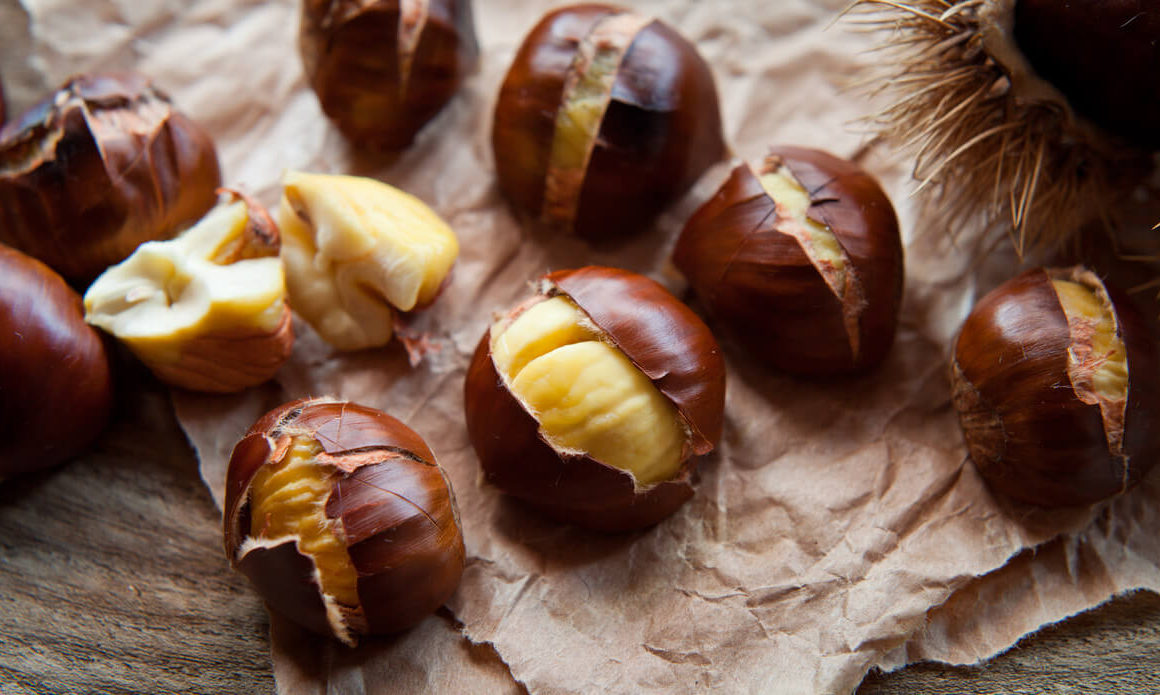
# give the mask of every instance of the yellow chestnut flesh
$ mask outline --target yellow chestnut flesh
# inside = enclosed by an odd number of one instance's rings
[[[274,541],[286,537],[296,538],[299,551],[313,560],[317,569],[317,578],[325,603],[335,601],[348,607],[358,607],[357,575],[344,541],[340,536],[340,522],[325,515],[325,504],[340,475],[335,466],[316,463],[316,459],[322,448],[313,438],[295,436],[283,461],[262,467],[255,476],[251,488],[251,538],[263,541]]]
[[[558,295],[529,307],[505,328],[502,322],[493,326],[491,342],[492,358],[511,392],[538,421],[543,438],[560,452],[585,454],[602,463],[630,472],[639,485],[647,485],[672,478],[680,468],[686,433],[675,407],[623,353],[608,343],[574,303]]]
[[[776,205],[777,213],[781,221],[778,229],[795,237],[811,262],[818,270],[837,297],[841,298],[845,291],[848,260],[831,229],[807,216],[811,201],[810,194],[785,165],[781,164],[776,170],[764,173],[759,177],[762,186]]]
[[[419,199],[378,181],[360,177],[291,172],[284,178],[284,195],[276,218],[283,234],[282,254],[291,302],[297,312],[313,326],[325,340],[340,349],[352,350],[383,345],[392,338],[395,311],[410,311],[433,302],[458,255],[458,242],[450,227]]]

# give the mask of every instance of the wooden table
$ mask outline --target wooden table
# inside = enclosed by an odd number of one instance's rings
[[[0,486],[0,692],[4,695],[95,693],[273,693],[265,610],[242,578],[229,570],[220,544],[219,515],[198,475],[196,462],[174,418],[166,392],[147,375],[131,367],[122,371],[119,412],[93,452],[56,470],[11,480]],[[923,663],[889,675],[871,674],[859,690],[860,695],[915,693],[1160,693],[1160,597],[1142,591],[1043,631],[981,668],[951,668]]]

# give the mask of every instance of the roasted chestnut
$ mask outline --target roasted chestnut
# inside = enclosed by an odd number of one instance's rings
[[[993,491],[1015,501],[1046,507],[1086,505],[1116,495],[1135,485],[1160,457],[1160,432],[1153,423],[1160,401],[1160,355],[1152,326],[1135,311],[1128,300],[1090,271],[1080,268],[1029,270],[983,297],[965,321],[955,344],[952,371],[954,401],[972,460]]]
[[[270,379],[290,356],[294,337],[279,248],[279,231],[261,204],[238,193],[229,192],[234,201],[227,200],[175,239],[143,243],[127,260],[106,270],[89,288],[84,297],[86,320],[118,338],[165,383],[192,390],[223,393],[239,391]]]
[[[39,258],[70,280],[87,283],[107,267],[125,258],[142,242],[169,237],[201,216],[214,205],[221,176],[213,142],[199,126],[173,109],[169,99],[142,76],[132,74],[84,75],[72,78],[54,94],[0,130],[0,240]]]
[[[105,346],[97,332],[84,323],[80,297],[57,274],[39,261],[0,243],[0,389],[0,477],[47,468],[82,453],[105,428],[112,406],[112,383]]]
[[[519,211],[544,228],[574,232],[588,239],[618,238],[638,231],[725,154],[716,90],[710,70],[693,45],[663,22],[622,9],[596,3],[560,8],[546,15],[524,40],[501,87],[495,111],[492,139],[500,187]]]
[[[773,148],[757,174],[746,163],[736,167],[717,193],[690,218],[676,244],[673,259],[709,312],[721,320],[760,361],[794,374],[824,375],[862,371],[882,361],[893,342],[904,279],[903,256],[897,219],[890,201],[875,180],[856,165],[821,151],[792,147]]]
[[[355,350],[385,345],[392,338],[397,314],[425,307],[436,299],[457,258],[459,247],[454,231],[431,209],[415,197],[379,181],[363,177],[288,172],[283,179],[283,196],[276,218],[283,235],[282,253],[291,305],[328,343],[341,350]]]
[[[235,447],[229,464],[224,512],[225,551],[233,566],[247,576],[271,608],[306,628],[353,646],[360,636],[392,633],[412,627],[437,609],[456,590],[464,565],[465,553],[455,500],[449,482],[423,438],[398,420],[373,408],[330,399],[306,399],[285,404],[264,415]]]
[[[479,52],[469,0],[303,0],[300,28],[300,47],[309,83],[317,95],[324,112],[351,141],[389,149],[402,149],[410,144],[418,131],[444,107],[476,64]]]
[[[492,324],[475,351],[465,382],[466,421],[469,435],[488,482],[556,518],[598,530],[615,531],[647,527],[667,517],[691,496],[692,456],[712,451],[722,433],[725,384],[724,362],[717,343],[703,321],[659,284],[641,275],[613,268],[588,267],[551,273],[541,279],[538,292]]]

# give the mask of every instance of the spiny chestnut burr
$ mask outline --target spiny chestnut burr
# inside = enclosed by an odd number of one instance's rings
[[[746,164],[738,165],[717,193],[689,219],[678,241],[672,258],[701,301],[757,359],[786,372],[809,375],[827,375],[862,371],[882,361],[893,342],[904,281],[903,254],[896,216],[891,203],[876,181],[856,165],[821,151],[794,147],[772,148],[759,173]]]
[[[660,285],[643,276],[614,268],[588,267],[551,273],[541,278],[537,293],[494,322],[478,345],[466,377],[465,402],[468,433],[489,483],[558,519],[606,532],[646,528],[670,515],[691,496],[692,457],[712,451],[722,432],[725,385],[724,361],[714,337],[702,321]]]
[[[276,218],[283,235],[282,255],[292,307],[329,343],[339,350],[355,350],[385,345],[393,336],[397,313],[421,309],[435,301],[458,255],[458,241],[452,229],[431,209],[413,196],[378,181],[361,177],[290,172],[283,178],[283,196]]]
[[[972,460],[992,490],[1012,500],[1043,507],[1088,505],[1120,493],[1137,483],[1160,457],[1160,435],[1153,422],[1160,403],[1160,355],[1151,325],[1135,311],[1126,298],[1091,272],[1079,267],[1064,269],[1031,269],[982,298],[963,324],[954,349],[952,372],[954,401]]]
[[[309,83],[318,96],[324,112],[351,141],[387,149],[401,149],[409,146],[418,131],[444,107],[476,64],[479,52],[469,0],[303,0],[300,28],[300,47]]]
[[[174,240],[146,242],[125,261],[108,269],[90,286],[84,297],[86,320],[118,338],[166,384],[198,391],[223,393],[239,391],[269,380],[289,357],[294,337],[279,249],[279,231],[261,204],[236,192],[228,192],[231,197]]]
[[[539,226],[595,240],[624,237],[647,227],[652,218],[725,154],[716,90],[711,72],[694,46],[664,23],[623,9],[597,3],[564,7],[548,14],[526,37],[501,87],[494,117],[492,140],[500,186],[517,209]]]
[[[202,216],[215,203],[220,174],[215,148],[209,136],[195,123],[173,109],[169,99],[142,76],[132,74],[75,76],[46,100],[0,130],[0,240],[44,261],[71,281],[87,283],[111,264],[121,261],[144,241],[167,238]]]
[[[112,383],[106,349],[99,335],[83,321],[81,298],[55,272],[37,260],[0,243],[0,425],[0,477],[47,468],[82,453],[105,428],[112,405]]]
[[[329,399],[306,399],[285,404],[264,415],[235,447],[228,468],[224,519],[225,550],[232,565],[247,577],[273,610],[311,630],[354,646],[360,636],[395,633],[417,624],[446,601],[458,586],[466,556],[452,486],[422,438],[400,421],[380,411],[356,404]]]

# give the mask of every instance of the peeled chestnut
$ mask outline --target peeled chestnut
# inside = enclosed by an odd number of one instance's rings
[[[465,382],[465,401],[468,432],[488,482],[556,518],[598,530],[617,531],[649,527],[671,514],[692,495],[692,456],[711,452],[722,434],[725,385],[724,361],[714,337],[700,319],[659,284],[643,276],[614,268],[587,267],[550,273],[541,279],[537,293],[494,322],[476,348]]]
[[[479,60],[470,0],[303,0],[300,30],[300,47],[308,80],[329,119],[352,141],[388,149],[400,149],[409,145],[419,130],[444,107]]]
[[[170,385],[198,391],[224,393],[240,391],[270,379],[290,356],[294,335],[283,270],[278,229],[260,203],[233,191],[230,197],[174,240],[145,242],[124,261],[106,270],[88,289],[84,297],[86,321],[109,332],[129,348],[161,380]]]
[[[500,187],[518,210],[543,228],[575,233],[590,240],[628,236],[647,226],[655,216],[725,154],[716,90],[711,72],[694,46],[664,23],[623,9],[594,3],[560,8],[546,15],[523,41],[501,88],[496,106],[492,139]]]
[[[1044,507],[1085,505],[1116,495],[1135,485],[1160,457],[1160,433],[1153,424],[1160,399],[1160,353],[1151,325],[1135,311],[1127,299],[1090,271],[1080,268],[1029,270],[983,297],[965,321],[955,345],[952,369],[954,401],[972,460],[992,490],[1012,500]]]
[[[88,282],[112,263],[119,262],[144,241],[167,238],[202,216],[214,204],[221,177],[213,142],[199,126],[173,109],[169,99],[141,75],[127,74],[75,76],[50,97],[0,130],[0,240],[40,259],[72,281]]]
[[[738,340],[763,363],[794,374],[827,375],[867,370],[883,360],[893,342],[904,281],[903,255],[897,219],[890,201],[875,180],[856,165],[821,151],[794,147],[772,148],[759,173],[746,164],[738,165],[717,193],[689,219],[676,245],[673,260],[708,311],[730,328]]]
[[[456,590],[463,569],[465,553],[455,500],[449,482],[423,439],[400,421],[380,411],[352,403],[326,399],[305,399],[282,405],[263,416],[237,445],[229,462],[224,513],[225,550],[233,566],[247,576],[271,608],[308,629],[354,646],[360,636],[392,633],[412,627],[434,611]]]
[[[112,406],[112,383],[106,349],[99,335],[84,322],[80,297],[54,271],[38,261],[0,243],[0,407],[0,477],[52,467],[83,452],[105,428]]]

